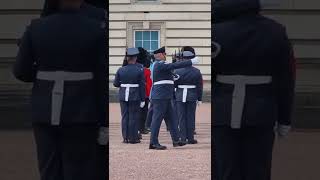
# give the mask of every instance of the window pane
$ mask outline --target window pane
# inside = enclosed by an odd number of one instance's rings
[[[158,43],[158,41],[151,41],[151,50],[153,51],[158,49],[159,48]]]
[[[150,40],[150,31],[144,31],[143,34],[143,40]]]
[[[143,48],[147,50],[150,50],[150,41],[143,41]]]
[[[151,34],[151,40],[158,40],[158,31],[152,31]]]
[[[142,31],[135,31],[135,40],[142,40]]]
[[[135,41],[135,46],[136,48],[141,47],[142,47],[142,41]]]

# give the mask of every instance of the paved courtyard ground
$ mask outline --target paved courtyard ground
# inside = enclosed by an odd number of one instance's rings
[[[191,180],[207,180],[211,179],[211,151],[210,112],[210,104],[204,104],[198,109],[197,120],[197,129],[198,135],[195,137],[201,142],[197,145],[192,145],[176,148],[172,147],[169,135],[163,128],[160,133],[160,141],[169,148],[167,151],[152,151],[148,149],[149,135],[144,135],[142,144],[132,145],[122,144],[120,133],[120,116],[118,104],[110,104],[110,120],[111,132],[110,141],[109,168],[110,172],[109,179],[114,180]],[[319,166],[320,160],[320,130],[294,130],[287,139],[276,140],[274,151],[273,170],[273,175],[272,180],[320,180]],[[0,132],[0,180],[39,180],[37,168],[36,155],[32,131],[30,130],[2,130]]]
[[[196,118],[197,125],[196,128],[197,134],[195,138],[198,140],[199,144],[193,145],[188,145],[177,148],[173,148],[169,132],[165,131],[165,124],[163,121],[159,137],[160,144],[167,146],[169,150],[163,151],[148,150],[150,134],[143,136],[142,144],[125,144],[121,143],[122,139],[120,127],[120,110],[118,104],[111,104],[109,109],[110,109],[109,123],[111,127],[110,130],[109,166],[110,174],[109,176],[111,180],[175,180],[211,180],[211,119],[210,104],[203,104],[198,108]]]

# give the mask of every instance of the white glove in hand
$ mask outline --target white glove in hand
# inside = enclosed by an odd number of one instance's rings
[[[278,124],[276,128],[276,131],[279,137],[287,137],[291,129],[291,126]]]
[[[195,58],[191,59],[192,64],[196,64],[200,63],[200,61],[198,57],[193,57]]]
[[[197,105],[200,106],[202,103],[202,101],[197,101]]]
[[[144,108],[145,104],[145,102],[144,101],[140,103],[140,108]]]
[[[100,127],[99,129],[98,138],[97,140],[99,145],[103,145],[104,146],[108,144],[108,128],[106,127]]]

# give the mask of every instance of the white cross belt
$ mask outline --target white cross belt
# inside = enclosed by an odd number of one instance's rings
[[[37,79],[41,80],[54,81],[54,85],[52,90],[52,94],[51,115],[51,124],[54,125],[59,125],[60,123],[60,119],[62,106],[64,90],[64,81],[75,81],[88,80],[93,79],[93,73],[91,72],[75,72],[55,71],[39,71],[37,74]]]
[[[267,84],[272,82],[272,77],[270,76],[255,76],[235,75],[218,75],[217,77],[217,81],[221,83],[230,84],[234,85],[233,95],[232,100],[232,105],[231,124],[231,128],[237,129],[241,128],[241,122],[244,105],[245,99],[246,85],[250,85]]]
[[[174,82],[173,80],[160,80],[162,81],[158,81],[154,83],[154,85],[158,85],[167,84],[172,84],[173,86]]]
[[[125,88],[125,100],[126,102],[129,101],[130,88],[134,88],[139,87],[139,84],[121,84],[120,86]]]
[[[183,93],[182,102],[184,102],[185,104],[187,97],[188,89],[193,89],[197,87],[194,85],[178,85],[178,89],[179,88],[183,89]]]

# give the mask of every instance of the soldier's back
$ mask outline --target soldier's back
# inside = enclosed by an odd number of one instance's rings
[[[120,68],[119,71],[119,73],[122,85],[123,84],[127,84],[132,83],[132,84],[139,83],[139,82],[144,74],[143,73],[143,66],[139,64],[129,64],[125,66]]]
[[[33,21],[30,26],[30,29],[32,45],[36,58],[36,62],[38,65],[40,70],[48,70],[53,69],[53,70],[84,71],[92,70],[95,63],[94,61],[95,57],[94,53],[98,50],[101,43],[99,43],[103,37],[104,31],[99,23],[83,16],[77,13],[67,11],[60,13],[51,16]]]
[[[32,48],[32,58],[37,66],[37,72],[56,72],[60,78],[64,78],[64,74],[69,73],[68,76],[72,73],[93,73],[93,79],[77,81],[69,81],[64,81],[63,104],[61,111],[61,124],[82,123],[98,123],[100,107],[96,107],[100,98],[103,99],[102,90],[104,90],[104,74],[101,75],[106,67],[104,67],[105,55],[104,51],[106,50],[105,43],[104,29],[101,27],[101,23],[97,21],[84,16],[77,10],[64,10],[59,13],[40,19],[34,20],[28,28],[26,35],[29,40],[29,44],[24,43],[22,49]],[[33,113],[33,119],[35,122],[48,123],[51,115],[51,98],[52,89],[55,83],[51,81],[36,79],[34,83],[32,99]],[[71,77],[80,78],[77,74]],[[26,55],[26,53],[21,52],[22,56]],[[20,57],[22,59],[27,57]],[[62,74],[57,72],[64,72]]]
[[[274,66],[278,64],[282,57],[283,47],[286,47],[287,43],[285,28],[281,25],[272,20],[260,15],[242,16],[238,18],[220,23],[215,24],[215,41],[222,47],[218,57],[215,59],[216,73],[232,74],[255,75],[270,75]]]

